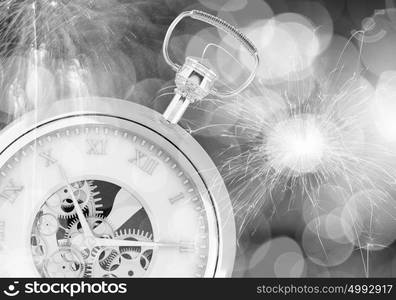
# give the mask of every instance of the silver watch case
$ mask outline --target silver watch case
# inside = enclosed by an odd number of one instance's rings
[[[236,237],[235,222],[231,202],[225,185],[216,167],[208,155],[195,139],[182,128],[176,124],[171,124],[160,114],[155,111],[145,107],[128,101],[110,98],[90,97],[64,100],[58,101],[47,107],[32,111],[24,115],[3,129],[0,135],[0,167],[9,159],[3,153],[9,148],[16,144],[27,133],[46,124],[62,119],[78,116],[89,118],[96,116],[105,116],[114,117],[142,125],[156,134],[167,140],[175,147],[179,149],[193,166],[209,193],[216,216],[218,235],[218,254],[214,277],[230,277],[232,274],[236,250]]]

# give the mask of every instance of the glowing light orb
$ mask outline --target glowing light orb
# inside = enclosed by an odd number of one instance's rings
[[[320,52],[320,41],[309,20],[297,14],[288,14],[282,19],[282,15],[263,21],[255,22],[245,29],[245,33],[250,39],[254,41],[258,49],[261,59],[257,74],[258,78],[268,84],[272,85],[283,81],[300,80],[309,76],[311,67],[315,59]],[[240,60],[244,62],[248,61],[248,53],[240,51]]]
[[[301,253],[291,252],[286,252],[279,256],[275,261],[274,270],[277,277],[282,278],[289,277],[293,278],[300,277],[304,274],[305,265],[305,261]]]
[[[306,268],[302,250],[295,240],[287,237],[277,237],[279,238],[272,239],[266,242],[256,249],[252,255],[248,266],[249,270],[247,276],[250,277],[304,277]]]
[[[326,137],[320,124],[314,115],[307,114],[294,117],[280,122],[276,124],[274,129],[270,133],[264,150],[268,156],[271,166],[279,172],[290,170],[300,174],[314,171],[322,163],[322,159],[326,149],[327,145]]]

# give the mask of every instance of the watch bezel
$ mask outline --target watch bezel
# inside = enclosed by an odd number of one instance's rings
[[[151,109],[129,101],[111,98],[95,97],[61,100],[46,107],[29,112],[10,124],[1,131],[0,140],[0,155],[22,136],[44,124],[72,116],[97,115],[104,115],[113,116],[141,124],[160,135],[176,147],[190,162],[207,188],[215,210],[218,227],[219,243],[218,259],[214,277],[228,277],[232,275],[236,251],[236,236],[235,223],[231,201],[224,183],[216,167],[208,155],[198,142],[182,128],[176,124],[172,124],[165,120],[162,115]]]

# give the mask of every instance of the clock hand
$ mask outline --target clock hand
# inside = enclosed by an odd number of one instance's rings
[[[96,237],[95,242],[98,246],[119,247],[158,247],[179,248],[177,247],[184,248],[188,249],[186,248],[194,249],[195,247],[194,243],[183,243],[165,242],[161,242],[139,241],[121,240],[113,239],[97,238]]]
[[[58,163],[58,167],[63,178],[66,184],[66,185],[70,192],[73,204],[75,208],[78,218],[83,230],[83,234],[87,237],[94,237],[94,235],[80,206],[74,194],[73,189],[69,181],[65,171],[63,167]]]

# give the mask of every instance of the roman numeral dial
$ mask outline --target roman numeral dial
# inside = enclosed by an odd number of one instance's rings
[[[29,277],[42,276],[53,267],[50,258],[53,253],[60,256],[54,256],[55,271],[80,276],[79,264],[74,264],[68,252],[63,248],[77,249],[76,259],[90,267],[93,259],[103,256],[106,263],[115,262],[118,258],[112,250],[108,253],[99,243],[104,241],[91,240],[84,236],[84,229],[78,222],[80,217],[73,202],[77,201],[95,236],[124,242],[146,243],[140,246],[120,246],[123,253],[121,265],[111,270],[121,276],[189,277],[210,275],[215,268],[217,246],[215,217],[209,197],[194,167],[175,146],[162,136],[140,125],[121,126],[124,121],[115,120],[113,124],[106,124],[108,117],[94,116],[98,120],[90,124],[69,124],[71,119],[64,120],[64,128],[57,127],[52,131],[44,128],[24,140],[17,152],[11,153],[0,168],[0,252],[10,263],[0,264],[0,275],[6,271],[11,274]],[[87,276],[102,276],[106,271],[99,265],[83,274]],[[21,261],[21,257],[34,264],[27,270],[26,263],[19,263],[18,273],[14,261]],[[135,261],[133,256],[139,247],[139,259]],[[22,249],[24,253],[19,253],[13,249]],[[94,253],[98,249],[105,252]],[[135,269],[141,273],[135,274]]]

